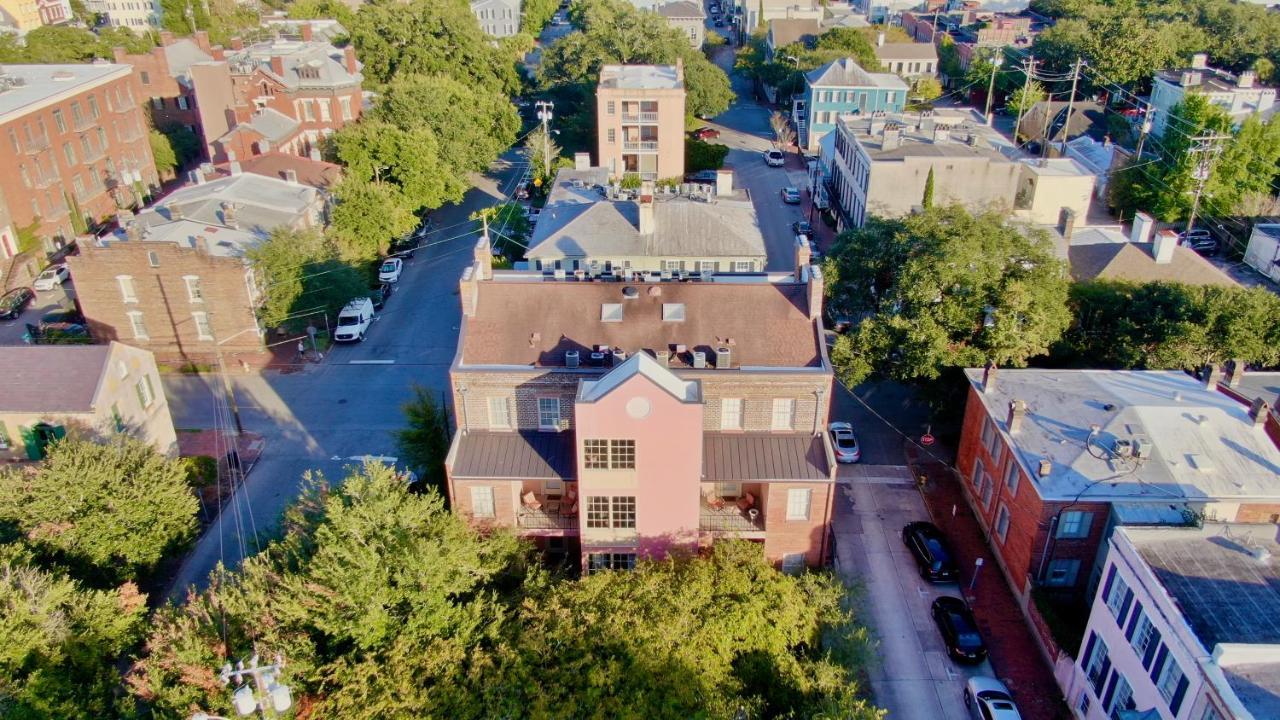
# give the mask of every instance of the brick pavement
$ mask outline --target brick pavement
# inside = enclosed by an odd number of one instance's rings
[[[988,646],[990,662],[996,673],[1010,689],[1025,720],[1057,720],[1070,717],[1050,666],[1045,660],[1011,590],[1000,573],[979,525],[962,496],[962,489],[949,467],[923,456],[914,448],[907,447],[908,461],[916,475],[927,477],[922,493],[933,522],[948,536],[962,575],[962,585]],[[975,560],[980,557],[985,561],[973,593],[968,592]]]

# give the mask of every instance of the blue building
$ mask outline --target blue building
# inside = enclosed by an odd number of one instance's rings
[[[844,114],[869,115],[874,112],[899,113],[904,110],[909,89],[908,84],[895,74],[867,72],[851,58],[844,58],[819,67],[805,75],[805,88],[801,96],[794,99],[792,118],[796,126],[800,146],[809,151],[817,150],[821,139],[836,127],[836,118]]]

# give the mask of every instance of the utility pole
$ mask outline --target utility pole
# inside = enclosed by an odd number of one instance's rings
[[[1152,116],[1157,110],[1148,106],[1143,115],[1143,119],[1141,125],[1140,135],[1137,144],[1134,158],[1140,161],[1142,156],[1143,148],[1146,138],[1152,129],[1153,125]]]
[[[1193,198],[1193,203],[1187,225],[1186,232],[1193,230],[1202,193],[1210,175],[1212,165],[1221,151],[1221,141],[1231,139],[1231,135],[1217,134],[1205,134],[1193,139],[1194,145],[1188,151],[1199,156],[1195,174],[1197,183]]]
[[[553,116],[554,103],[550,101],[538,101],[534,104],[538,111],[536,117],[541,121],[543,134],[543,149],[544,177],[549,177],[551,168],[551,159],[549,155],[550,136],[549,123]]]
[[[993,118],[991,112],[994,90],[994,83],[997,71],[1003,62],[1003,51],[999,51],[992,59],[992,69],[986,101],[986,106],[984,116],[989,127],[993,125]],[[1015,142],[1016,140],[1016,127],[1015,129]]]
[[[1066,118],[1064,125],[1063,143],[1070,139],[1070,132],[1076,91],[1083,63],[1082,58],[1078,57],[1075,63],[1072,78],[1071,90],[1068,102]]]
[[[1033,55],[1030,55],[1028,60],[1024,65],[1024,76],[1025,74],[1023,93],[1020,104],[1017,118],[1014,129],[1014,137],[1015,145],[1018,145],[1018,138],[1020,131],[1021,121],[1023,117],[1030,84],[1035,67],[1036,62]]]
[[[256,710],[262,718],[271,718],[289,709],[293,703],[289,687],[276,683],[276,676],[284,666],[283,658],[277,654],[274,664],[258,666],[258,656],[256,652],[250,659],[247,667],[242,660],[233,667],[230,663],[224,664],[219,676],[225,684],[230,684],[233,679],[239,686],[232,693],[232,704],[240,715],[250,715]],[[252,679],[252,685],[244,682],[246,678]]]

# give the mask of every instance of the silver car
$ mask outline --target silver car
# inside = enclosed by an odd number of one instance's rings
[[[1021,720],[1021,716],[1007,687],[1001,681],[988,677],[973,677],[967,682],[964,692],[964,701],[971,717],[977,720]]]

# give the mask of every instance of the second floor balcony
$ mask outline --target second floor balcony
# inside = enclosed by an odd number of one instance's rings
[[[626,151],[658,151],[658,143],[656,140],[652,141],[636,141],[624,140],[622,148]]]
[[[24,151],[28,154],[34,155],[49,149],[50,145],[48,137],[43,135],[37,135],[25,140],[22,144]]]
[[[579,526],[578,515],[576,507],[571,508],[562,501],[541,502],[541,507],[533,507],[522,505],[517,512],[517,527],[526,530],[577,530]]]
[[[713,493],[704,493],[701,501],[699,527],[701,531],[751,534],[765,532],[765,519],[759,489],[754,492],[745,489],[738,497],[721,497]]]
[[[624,110],[621,116],[623,123],[657,123],[659,119],[659,112],[653,112],[630,111]]]

